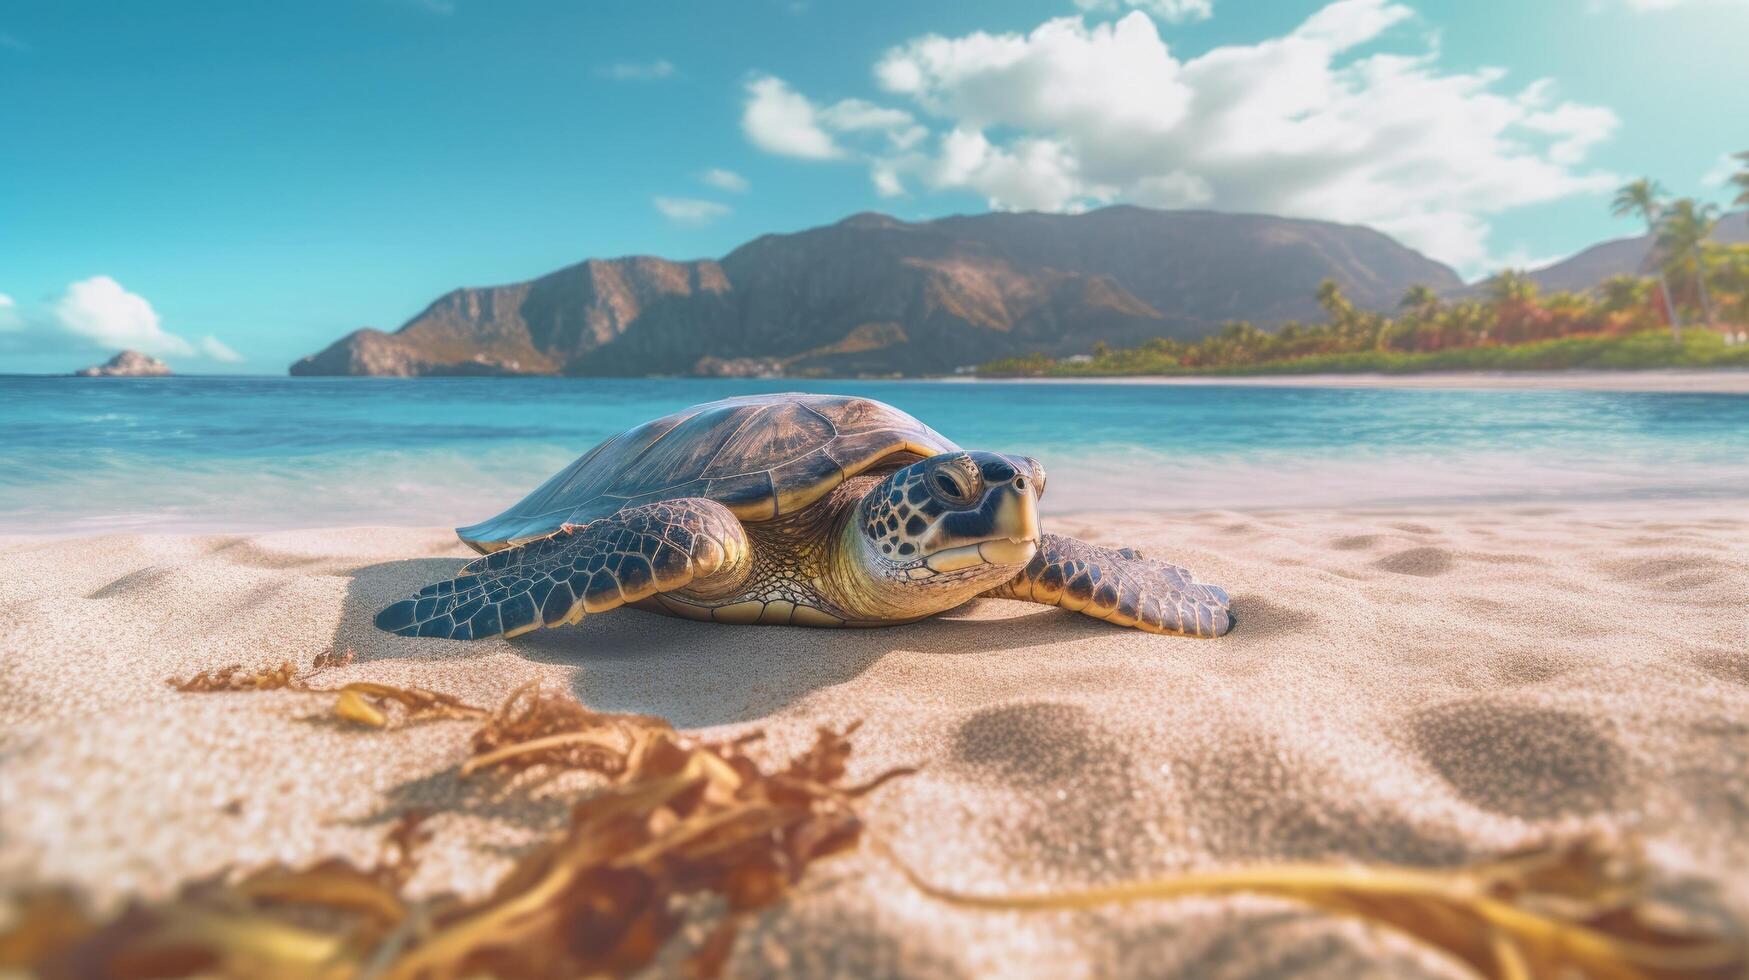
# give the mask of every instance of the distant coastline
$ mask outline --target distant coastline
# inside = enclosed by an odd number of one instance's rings
[[[1685,370],[1651,369],[1524,371],[1433,371],[1391,374],[1374,372],[1287,374],[1112,375],[1002,377],[966,376],[938,380],[960,383],[1008,384],[1017,383],[1050,384],[1160,385],[1192,387],[1246,386],[1260,387],[1528,390],[1584,390],[1676,393],[1749,394],[1749,368],[1714,368]]]
[[[913,222],[865,212],[824,227],[754,238],[720,259],[674,261],[648,256],[590,259],[520,283],[451,290],[393,332],[361,328],[290,366],[292,375],[483,376],[924,377],[969,370],[985,374],[1167,374],[1207,370],[1332,372],[1433,370],[1687,368],[1749,364],[1749,343],[1706,342],[1707,324],[1737,332],[1749,325],[1749,211],[1697,223],[1684,260],[1704,252],[1705,278],[1674,261],[1649,271],[1654,233],[1607,242],[1539,270],[1509,270],[1467,286],[1455,271],[1370,228],[1265,215],[1161,210],[1122,205],[1075,215],[997,212]]]
[[[1749,394],[1749,367],[1676,369],[1650,367],[1642,368],[1475,371],[1471,370],[1429,370],[1410,372],[1349,371],[1166,374],[986,375],[883,376],[879,377],[779,375],[741,380],[796,383],[814,391],[834,384],[856,385],[869,383],[1103,385],[1140,385],[1193,387],[1338,388],[1373,389],[1576,390],[1680,393]],[[177,376],[188,381],[283,380],[385,382],[430,379],[360,375],[304,378],[274,374],[192,374]],[[494,380],[586,383],[606,380],[623,381],[640,379],[553,375],[505,375]],[[66,373],[20,374],[0,372],[0,379],[71,379]],[[712,383],[723,379],[692,376],[650,376],[654,379]],[[485,380],[455,376],[436,380]]]

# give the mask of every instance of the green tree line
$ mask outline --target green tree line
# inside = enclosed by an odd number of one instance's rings
[[[1612,214],[1643,220],[1654,243],[1640,274],[1613,276],[1589,291],[1542,293],[1530,274],[1507,268],[1486,281],[1479,294],[1446,301],[1424,284],[1411,287],[1391,315],[1356,308],[1334,280],[1323,280],[1316,296],[1327,317],[1323,323],[1290,322],[1268,331],[1246,321],[1229,322],[1213,335],[1191,342],[1158,337],[1128,350],[1096,344],[1091,357],[1060,361],[1038,354],[989,363],[978,369],[984,375],[1206,373],[1253,371],[1477,369],[1749,365],[1749,245],[1722,245],[1708,240],[1718,220],[1718,207],[1686,198],[1669,201],[1656,181],[1642,178],[1621,188],[1611,202]],[[1729,179],[1738,205],[1749,204],[1749,153],[1736,154],[1743,168]]]

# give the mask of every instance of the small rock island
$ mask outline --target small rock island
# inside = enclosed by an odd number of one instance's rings
[[[172,374],[171,369],[162,361],[134,350],[124,350],[103,364],[83,368],[75,372],[76,377],[166,377]]]

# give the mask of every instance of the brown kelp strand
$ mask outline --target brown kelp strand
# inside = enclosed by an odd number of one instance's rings
[[[299,868],[276,866],[189,883],[165,903],[136,903],[110,919],[95,918],[69,890],[39,890],[18,896],[0,942],[0,968],[30,968],[43,975],[403,977],[623,975],[653,965],[689,922],[703,926],[702,939],[662,960],[706,977],[722,971],[744,915],[784,899],[816,860],[855,847],[864,834],[854,800],[910,769],[893,769],[857,785],[844,783],[854,731],[820,728],[811,747],[782,765],[762,766],[745,752],[759,732],[719,743],[688,738],[657,717],[593,712],[568,696],[528,684],[489,714],[445,695],[373,684],[350,684],[327,693],[340,693],[335,711],[349,718],[346,698],[439,718],[482,718],[460,776],[509,775],[539,767],[604,773],[611,781],[576,804],[563,828],[517,860],[484,898],[410,896],[406,888],[428,833],[419,814],[408,814],[390,831],[380,857],[367,867],[332,858]],[[1583,836],[1452,869],[1286,864],[1190,873],[1081,891],[989,896],[935,887],[877,841],[877,845],[921,892],[957,907],[992,910],[1060,910],[1189,897],[1249,894],[1279,898],[1399,931],[1494,979],[1586,976],[1603,980],[1739,977],[1749,965],[1744,939],[1721,923],[1703,923],[1656,902],[1648,893],[1646,862],[1633,844]]]
[[[188,678],[169,678],[166,683],[175,690],[186,693],[208,693],[286,689],[306,691],[312,678],[328,671],[349,666],[356,660],[355,652],[349,649],[343,652],[323,651],[314,656],[310,669],[299,671],[291,661],[286,661],[275,667],[246,670],[241,663],[199,672]]]
[[[883,845],[879,846],[913,885],[934,898],[959,907],[992,910],[1070,910],[1136,902],[1242,894],[1276,897],[1398,930],[1457,959],[1491,980],[1585,977],[1594,980],[1718,980],[1743,977],[1749,969],[1749,950],[1742,937],[1697,921],[1653,900],[1646,891],[1646,864],[1635,845],[1590,836],[1542,844],[1477,864],[1446,869],[1291,864],[1191,873],[1086,890],[1019,895],[983,895],[935,887]]]
[[[172,688],[185,693],[212,693],[281,690],[310,694],[335,694],[333,713],[339,719],[377,729],[389,726],[393,710],[405,721],[485,718],[490,712],[467,704],[450,695],[414,687],[400,687],[370,682],[355,682],[336,687],[320,687],[313,681],[325,672],[350,666],[356,658],[351,649],[343,653],[319,652],[308,669],[300,671],[290,662],[250,671],[237,664],[202,672],[185,679],[170,678],[167,682]]]
[[[335,693],[337,697],[332,711],[340,718],[375,728],[385,728],[389,722],[389,705],[398,705],[404,720],[458,720],[482,718],[488,714],[484,709],[465,704],[452,696],[419,688],[404,688],[367,682],[356,682],[332,689],[306,688],[310,693]]]
[[[660,719],[592,712],[568,697],[528,686],[488,716],[473,740],[473,771],[511,772],[539,765],[610,773],[614,780],[575,805],[564,829],[517,860],[484,898],[413,897],[405,890],[426,835],[419,815],[407,815],[389,834],[381,857],[368,867],[333,858],[297,868],[276,866],[189,883],[164,903],[136,902],[111,919],[98,920],[67,890],[40,890],[17,897],[8,930],[0,934],[0,968],[26,968],[45,976],[277,976],[422,978],[471,976],[548,977],[629,973],[650,965],[687,922],[687,909],[710,911],[704,939],[684,955],[689,971],[706,977],[721,972],[742,916],[783,899],[816,860],[855,846],[863,829],[853,799],[905,770],[895,770],[857,786],[843,786],[851,733],[821,728],[812,747],[780,766],[764,768],[744,752],[755,736],[710,743],[682,736]],[[397,705],[462,717],[453,697],[356,683],[336,690]],[[717,899],[700,907],[688,901],[703,895]]]
[[[631,752],[646,732],[673,730],[665,720],[650,716],[593,712],[568,696],[530,684],[516,690],[472,738],[472,755],[460,771],[464,777],[489,768],[510,772],[546,765],[617,775],[625,771]]]
[[[175,690],[186,693],[206,693],[271,690],[294,688],[301,677],[293,663],[288,661],[275,667],[247,670],[240,664],[202,671],[188,678],[169,678],[166,683]]]

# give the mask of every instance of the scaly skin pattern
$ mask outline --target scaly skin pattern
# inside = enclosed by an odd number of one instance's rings
[[[657,595],[636,604],[638,608],[701,621],[737,624],[828,626],[863,625],[858,590],[846,587],[835,571],[837,533],[864,494],[878,481],[870,476],[847,480],[825,498],[792,515],[743,526],[749,542],[749,569],[740,581],[730,583],[715,577],[694,582],[691,587]]]
[[[537,628],[579,622],[587,615],[603,612],[708,578],[731,591],[750,571],[748,540],[740,523],[724,505],[696,497],[629,508],[607,519],[569,528],[519,547],[497,551],[465,566],[461,577],[425,587],[414,598],[395,603],[377,614],[376,626],[399,635],[475,639],[500,634],[515,636]]]
[[[1147,558],[1133,548],[1109,549],[1059,535],[1046,534],[1036,555],[1013,581],[991,591],[987,595],[1055,605],[1118,625],[1156,633],[1173,633],[1201,637],[1218,637],[1229,631],[1234,624],[1225,590],[1196,582],[1188,570],[1163,561]]]
[[[476,639],[566,624],[624,605],[716,623],[823,626],[875,626],[909,622],[950,609],[980,594],[1053,604],[1119,625],[1156,632],[1218,637],[1232,627],[1227,594],[1196,582],[1187,570],[1125,549],[1113,550],[1038,531],[1035,502],[1044,471],[1032,460],[980,452],[954,452],[903,467],[885,477],[853,477],[807,508],[772,520],[744,523],[721,503],[697,497],[643,505],[475,560],[456,579],[432,585],[378,613],[377,627],[406,636]]]
[[[919,463],[883,478],[851,478],[821,501],[793,515],[746,525],[753,566],[743,581],[730,590],[713,577],[676,592],[660,594],[637,604],[639,608],[705,621],[742,624],[870,627],[906,623],[950,609],[1012,576],[1026,558],[1003,565],[981,561],[940,571],[929,567],[926,542],[945,540],[944,519],[956,511],[928,497],[923,481],[933,470]],[[994,519],[976,504],[958,512],[971,526],[984,527]],[[965,476],[969,459],[947,461]],[[1013,470],[1003,470],[1002,479],[1013,479]]]
[[[829,580],[838,594],[853,595],[866,626],[906,622],[951,609],[1012,577],[1032,555],[1038,534],[1030,470],[1040,470],[1033,461],[984,452],[961,452],[941,455],[896,470],[865,493],[838,534]]]

